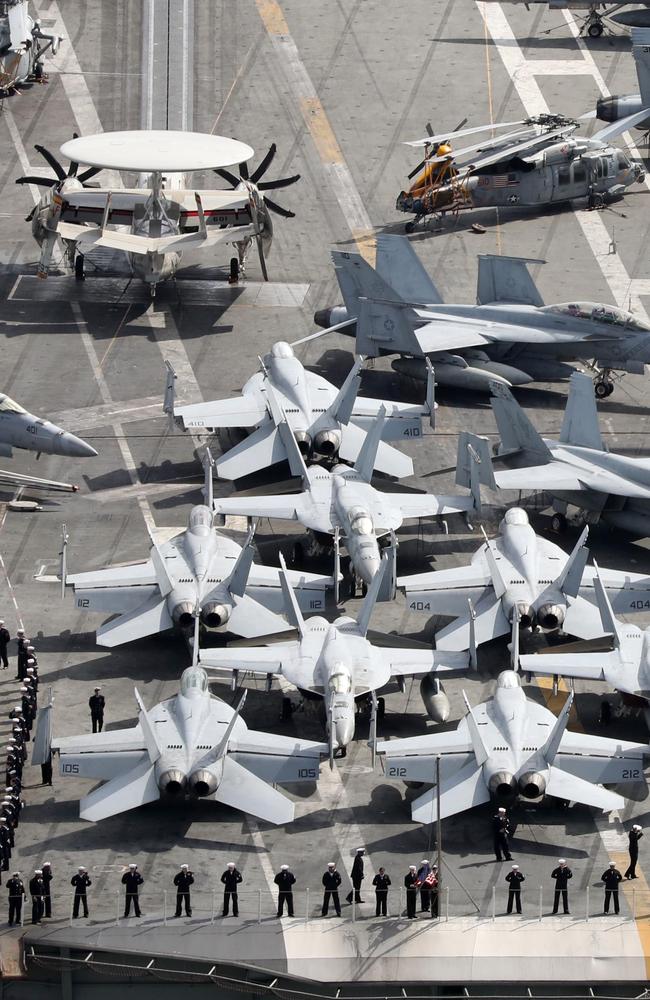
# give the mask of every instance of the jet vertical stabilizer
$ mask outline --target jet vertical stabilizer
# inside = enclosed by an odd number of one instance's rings
[[[508,388],[499,382],[490,382],[490,387],[492,394],[491,403],[495,416],[501,440],[499,451],[503,452],[514,453],[519,451],[533,455],[538,463],[549,463],[552,459],[552,454],[540,435],[517,402]]]
[[[559,441],[564,444],[604,451],[605,449],[600,433],[593,382],[587,375],[577,372],[571,376],[569,393],[560,434]]]
[[[441,304],[443,299],[410,242],[406,237],[384,234],[379,234],[377,238],[376,261],[376,269],[379,275],[397,294],[403,301],[424,304]]]
[[[543,264],[545,261],[523,258],[478,254],[477,305],[505,303],[527,305],[538,307],[544,306],[544,302],[528,269],[528,264]]]
[[[385,421],[386,413],[386,408],[382,405],[378,412],[377,418],[373,424],[365,439],[354,466],[355,470],[361,479],[368,483],[370,483],[375,465]]]
[[[635,61],[640,93],[642,107],[650,109],[650,28],[632,27],[631,31],[632,41],[632,51]]]

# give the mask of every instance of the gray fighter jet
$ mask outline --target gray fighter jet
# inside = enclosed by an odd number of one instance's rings
[[[536,380],[551,381],[568,379],[575,370],[569,361],[589,363],[596,372],[595,391],[600,398],[613,392],[612,371],[643,374],[650,361],[650,325],[630,313],[613,306],[588,301],[546,305],[526,265],[544,262],[485,254],[478,257],[477,304],[461,305],[445,303],[407,238],[383,234],[377,237],[377,267],[375,271],[359,254],[335,251],[332,255],[345,306],[317,311],[314,322],[329,329],[356,318],[356,352],[361,355],[402,354],[392,365],[395,370],[414,378],[426,378],[425,357],[432,359],[438,384],[487,392],[490,381],[519,386]]]
[[[535,534],[524,509],[514,507],[507,510],[494,540],[486,539],[467,565],[398,578],[397,586],[403,588],[409,609],[421,613],[457,616],[454,622],[436,633],[436,647],[440,650],[468,649],[471,617],[477,645],[510,632],[516,618],[520,629],[538,626],[547,631],[562,630],[586,640],[602,635],[602,623],[596,604],[595,569],[586,565],[589,553],[586,544],[588,530],[586,526],[569,557],[559,546]],[[650,606],[650,576],[613,570],[604,570],[601,574],[604,585],[612,595],[618,612],[627,613]]]
[[[472,465],[484,484],[498,489],[539,491],[551,496],[554,510],[553,527],[560,532],[566,525],[566,510],[571,504],[587,515],[590,523],[602,521],[614,527],[643,536],[650,534],[650,457],[631,457],[606,451],[600,434],[596,406],[590,379],[581,373],[572,375],[568,399],[559,440],[542,439],[507,387],[493,383],[491,401],[501,440],[495,451],[496,457],[507,465],[506,469],[497,471],[490,465],[488,440],[462,431],[459,437],[457,473],[456,481],[461,484],[468,481],[467,456],[469,446],[482,460]]]
[[[386,777],[397,780],[431,783],[435,782],[436,762],[440,757],[440,817],[445,818],[495,799],[499,805],[510,805],[519,796],[530,802],[548,795],[609,811],[623,809],[626,799],[601,785],[643,780],[645,761],[650,752],[648,745],[571,732],[567,728],[574,695],[570,693],[559,716],[524,695],[517,672],[506,670],[499,675],[494,697],[473,709],[464,694],[467,713],[454,731],[377,743],[377,752],[381,757]],[[438,819],[437,788],[432,788],[412,801],[412,820],[430,824]]]
[[[562,676],[587,680],[603,681],[622,694],[641,698],[646,702],[644,712],[650,726],[650,629],[643,630],[638,627],[616,619],[601,573],[598,571],[593,581],[601,617],[601,631],[611,636],[613,648],[609,651],[585,652],[583,643],[580,652],[574,651],[571,643],[558,647],[552,652],[547,651],[519,656],[519,662],[522,670],[531,673],[556,677]],[[638,601],[638,609],[647,610],[650,604],[647,599]]]
[[[284,642],[282,636],[269,647],[209,649],[200,652],[201,665],[234,674],[234,684],[242,672],[267,677],[280,676],[302,692],[325,700],[331,761],[336,751],[342,753],[354,737],[356,702],[370,695],[373,704],[372,727],[376,720],[376,693],[386,687],[391,680],[417,676],[423,677],[422,693],[429,716],[438,723],[445,722],[449,714],[449,702],[440,684],[440,677],[456,676],[469,668],[468,654],[438,654],[425,644],[375,633],[369,634],[370,620],[389,561],[385,555],[380,570],[376,572],[356,621],[346,615],[331,623],[319,616],[304,619],[285,570],[281,574],[288,618],[298,631],[298,641]]]
[[[605,122],[614,122],[647,109],[648,117],[638,124],[637,128],[647,132],[650,127],[650,28],[633,27],[631,31],[632,41],[632,53],[635,60],[639,89],[639,93],[620,96],[612,95],[598,99],[595,112],[590,114]]]
[[[42,419],[24,409],[20,404],[4,393],[0,393],[0,457],[12,457],[14,449],[28,450],[39,454],[47,454],[73,458],[92,457],[97,456],[97,451],[84,441],[47,420]],[[26,476],[6,470],[0,470],[0,483],[16,486],[23,486],[39,489],[73,492],[77,490],[76,486],[69,484]]]
[[[214,529],[212,512],[207,506],[195,506],[190,513],[187,529],[157,532],[152,536],[150,556],[144,561],[68,575],[65,554],[67,537],[64,533],[61,579],[62,591],[67,584],[73,588],[76,606],[80,609],[117,614],[97,630],[96,640],[99,645],[111,647],[161,632],[176,626],[184,630],[191,628],[197,615],[205,627],[250,637],[288,630],[289,626],[274,609],[281,610],[283,601],[277,569],[253,563],[252,532],[244,548]],[[331,577],[301,572],[291,572],[291,579],[306,610],[317,611],[324,609],[326,588],[333,586]]]
[[[216,462],[216,472],[220,478],[237,479],[288,459],[280,431],[282,416],[274,400],[280,404],[292,433],[305,459],[355,462],[366,437],[382,406],[386,412],[382,441],[378,446],[375,468],[380,472],[399,478],[413,475],[413,460],[387,444],[387,440],[411,440],[422,436],[422,416],[428,416],[434,425],[433,370],[429,366],[427,400],[424,406],[358,397],[363,359],[357,360],[340,390],[322,377],[305,369],[288,343],[278,341],[260,363],[261,369],[246,382],[239,398],[176,406],[174,398],[175,373],[168,362],[164,411],[174,418],[184,429],[255,428],[253,432]]]
[[[293,821],[295,805],[272,785],[318,780],[320,760],[328,753],[325,744],[249,730],[239,713],[246,698],[244,694],[236,710],[210,694],[207,675],[197,664],[182,673],[179,693],[147,711],[136,688],[135,696],[139,711],[136,727],[53,739],[52,750],[60,754],[60,773],[65,777],[100,779],[103,783],[80,801],[80,817],[93,823],[162,798],[184,799],[186,795],[212,799],[276,825]]]
[[[412,492],[382,492],[370,484],[385,417],[383,406],[372,428],[367,435],[354,467],[335,465],[331,471],[319,466],[307,467],[283,412],[278,426],[292,467],[301,472],[303,493],[261,496],[238,495],[227,499],[214,499],[214,508],[217,513],[292,520],[297,520],[310,531],[313,545],[319,544],[316,539],[333,537],[335,560],[334,578],[339,581],[339,548],[341,541],[347,549],[354,573],[364,585],[369,585],[380,565],[379,539],[396,531],[405,519],[463,512],[467,514],[480,511],[480,493],[477,473],[472,471],[474,465],[469,458],[469,480],[472,486],[472,496],[443,496]],[[300,547],[295,554],[298,559],[304,553]]]

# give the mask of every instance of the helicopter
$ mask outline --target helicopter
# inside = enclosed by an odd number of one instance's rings
[[[413,232],[420,221],[466,210],[509,206],[536,207],[569,202],[577,198],[586,198],[590,207],[598,207],[622,197],[627,187],[644,179],[645,171],[641,164],[631,162],[624,152],[610,145],[609,140],[641,121],[646,111],[631,115],[607,126],[591,137],[574,137],[580,121],[557,114],[543,114],[520,121],[478,126],[426,137],[405,144],[412,147],[424,149],[424,158],[409,175],[412,185],[408,191],[401,191],[396,202],[397,210],[415,216],[404,226],[407,233]],[[513,129],[506,134],[482,139],[461,149],[452,149],[452,139],[503,129]]]
[[[61,147],[61,154],[71,160],[67,171],[51,152],[41,145],[35,147],[54,172],[54,176],[25,176],[17,179],[17,184],[35,184],[47,189],[27,219],[41,251],[37,275],[46,279],[57,237],[63,240],[68,261],[79,281],[85,278],[85,255],[97,247],[126,252],[133,275],[144,281],[153,297],[158,283],[176,275],[184,249],[199,249],[224,243],[234,244],[238,255],[230,260],[230,281],[236,282],[245,269],[248,250],[255,240],[264,280],[268,280],[266,261],[273,234],[271,212],[290,219],[295,214],[274,202],[263,192],[295,183],[300,176],[261,181],[275,155],[275,143],[250,175],[246,163],[254,154],[253,148],[242,142],[220,136],[188,132],[143,130],[104,133],[83,137],[76,135]],[[231,183],[234,190],[197,190],[186,187],[186,172],[212,169]],[[137,186],[112,190],[89,183],[104,168],[138,174]],[[239,163],[239,178],[223,168]],[[79,173],[79,164],[88,166]]]

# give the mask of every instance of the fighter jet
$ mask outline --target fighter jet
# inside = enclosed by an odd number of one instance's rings
[[[386,778],[431,783],[435,781],[436,761],[440,757],[440,818],[446,818],[494,799],[500,805],[511,805],[518,796],[530,802],[548,795],[609,811],[623,809],[626,799],[601,785],[643,780],[645,760],[650,751],[647,745],[570,732],[567,727],[574,694],[570,693],[558,718],[541,704],[526,698],[517,673],[506,669],[498,676],[495,696],[473,709],[463,692],[467,713],[454,731],[377,743]],[[412,801],[412,820],[430,824],[438,819],[437,789],[432,788]]]
[[[440,677],[451,677],[467,671],[469,664],[468,654],[438,654],[425,644],[375,633],[369,638],[369,623],[389,561],[385,554],[379,571],[374,576],[356,621],[344,615],[331,623],[319,616],[304,619],[285,570],[281,574],[287,616],[298,633],[298,641],[284,642],[281,638],[270,647],[210,649],[201,651],[200,660],[203,666],[233,673],[236,682],[240,673],[251,673],[267,677],[280,676],[302,692],[325,700],[331,761],[337,752],[342,754],[354,737],[356,701],[371,694],[373,705],[372,725],[375,725],[376,695],[393,679],[422,676],[421,693],[430,718],[439,723],[445,722],[449,714],[449,702],[440,684]]]
[[[136,688],[139,721],[134,727],[53,739],[52,750],[60,754],[60,774],[76,778],[99,779],[105,782],[80,800],[80,818],[94,823],[164,797],[179,800],[188,796],[212,799],[274,824],[286,824],[294,819],[294,805],[272,785],[318,780],[320,760],[328,752],[325,744],[249,730],[240,715],[246,695],[235,709],[210,694],[206,672],[196,664],[182,672],[178,694],[147,711]]]
[[[73,458],[92,457],[97,456],[97,451],[84,441],[47,420],[42,419],[24,409],[21,405],[4,393],[0,393],[0,457],[12,457],[14,449],[22,449],[42,454],[56,455]],[[24,486],[41,489],[74,492],[78,488],[74,485],[27,476],[5,470],[0,470],[0,482],[15,486]]]
[[[617,95],[612,95],[598,99],[595,111],[590,114],[603,121],[613,122],[646,109],[649,116],[635,126],[647,133],[650,127],[650,28],[633,27],[631,31],[632,41],[632,53],[635,59],[636,69],[639,86],[639,93],[621,96]]]
[[[468,649],[470,622],[472,618],[477,645],[511,632],[515,618],[520,628],[529,629],[537,626],[548,631],[562,630],[586,640],[602,635],[601,617],[596,606],[595,569],[586,565],[589,553],[586,545],[588,530],[586,526],[569,557],[559,546],[535,534],[524,509],[514,507],[507,510],[499,528],[499,535],[492,541],[485,536],[484,544],[474,555],[469,566],[461,566],[398,578],[397,587],[403,588],[409,609],[427,614],[458,616],[453,623],[436,633],[436,647],[440,650]],[[613,596],[618,611],[627,613],[650,605],[650,576],[613,570],[600,571],[604,585]]]
[[[469,447],[482,461],[473,465],[483,484],[495,489],[541,491],[552,497],[554,530],[562,531],[566,525],[566,510],[572,504],[588,516],[591,524],[601,521],[613,527],[644,536],[650,534],[650,457],[631,457],[606,451],[600,434],[596,406],[590,379],[581,373],[572,375],[568,399],[559,440],[542,438],[506,387],[495,382],[492,387],[493,396],[491,401],[501,440],[495,451],[496,457],[507,465],[505,470],[494,471],[490,462],[488,440],[462,431],[459,437],[456,481],[460,484],[468,481],[467,456]]]
[[[608,651],[586,652],[582,643],[580,651],[574,651],[572,643],[550,651],[521,655],[519,659],[521,669],[529,673],[557,677],[562,676],[587,680],[603,681],[623,695],[629,695],[643,699],[645,703],[644,711],[650,727],[650,629],[643,630],[633,625],[617,620],[599,570],[593,580],[601,618],[601,631],[611,636],[613,648]],[[648,609],[650,602],[646,599],[638,601],[638,608]]]
[[[335,561],[334,578],[339,581],[339,548],[341,541],[347,549],[354,574],[364,585],[369,585],[380,566],[379,538],[396,531],[405,519],[463,512],[467,514],[480,510],[480,494],[477,474],[469,473],[472,489],[472,496],[445,496],[411,492],[383,493],[370,484],[385,417],[383,406],[365,440],[353,468],[338,463],[330,470],[317,466],[306,467],[302,455],[280,406],[279,429],[292,467],[301,472],[303,492],[296,494],[257,496],[243,495],[214,500],[214,509],[219,514],[233,514],[245,516],[297,520],[311,532],[314,547],[319,543],[317,539],[333,537]],[[295,553],[298,558],[304,553],[300,547]]]
[[[324,378],[305,369],[288,343],[278,341],[260,363],[261,369],[245,383],[240,398],[175,406],[175,373],[168,361],[164,409],[184,430],[205,428],[213,432],[218,428],[256,428],[253,432],[216,462],[216,471],[220,478],[238,479],[289,458],[280,433],[282,417],[275,400],[280,404],[292,433],[305,460],[320,461],[324,459],[354,462],[382,406],[386,411],[383,434],[385,440],[411,440],[422,436],[422,417],[427,415],[434,425],[433,370],[429,365],[427,401],[423,406],[358,397],[363,359],[358,359],[339,391]],[[381,441],[374,466],[380,472],[399,478],[413,475],[413,460]]]
[[[438,384],[489,392],[490,381],[519,386],[535,381],[567,380],[575,370],[570,361],[586,362],[596,371],[595,392],[601,398],[613,392],[612,371],[643,374],[650,361],[650,325],[630,313],[610,305],[588,302],[545,305],[527,264],[544,262],[486,254],[478,257],[476,305],[446,304],[411,245],[404,237],[380,234],[377,240],[377,271],[358,254],[335,252],[331,253],[345,305],[315,313],[316,324],[330,328],[356,318],[356,352],[363,355],[402,354],[392,365],[395,370],[418,380],[426,376],[425,358],[432,359]]]
[[[165,541],[157,541],[165,532],[152,534],[150,555],[148,560],[68,575],[66,554],[67,536],[64,531],[61,574],[62,593],[69,584],[74,592],[76,608],[117,614],[97,630],[96,640],[99,645],[111,647],[161,632],[176,626],[183,630],[191,628],[198,614],[204,627],[250,637],[288,630],[290,626],[273,609],[282,609],[282,597],[277,569],[253,563],[252,532],[244,548],[214,529],[212,512],[207,506],[195,506],[190,513],[187,529],[173,532]],[[305,609],[315,611],[324,609],[326,587],[333,585],[331,578],[303,572],[291,572],[291,580]]]

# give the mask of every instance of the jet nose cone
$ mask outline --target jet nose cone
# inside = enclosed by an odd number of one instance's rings
[[[354,720],[351,718],[346,718],[337,721],[334,726],[335,745],[339,748],[345,748],[352,740],[354,733]]]
[[[362,580],[366,585],[370,585],[381,564],[379,556],[365,556],[359,563],[358,570]]]
[[[63,432],[59,437],[60,453],[69,457],[95,457],[99,454],[93,447],[83,440],[68,432]]]

